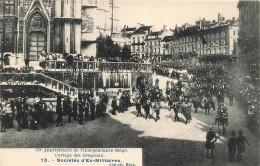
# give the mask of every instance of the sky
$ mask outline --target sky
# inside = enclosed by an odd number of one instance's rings
[[[195,24],[195,21],[204,18],[209,21],[216,20],[219,12],[227,19],[232,19],[232,17],[238,18],[238,10],[237,6],[238,0],[216,0],[214,1],[210,0],[206,1],[198,0],[145,0],[116,0],[119,7],[118,14],[118,18],[122,27],[125,25],[131,26],[135,26],[139,23],[147,25],[153,25],[157,31],[158,30],[162,29],[163,25],[166,25],[168,29],[173,29],[176,24],[180,26],[185,23]]]

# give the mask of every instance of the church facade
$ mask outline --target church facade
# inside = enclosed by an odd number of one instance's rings
[[[0,0],[0,38],[1,40],[0,45],[1,53],[6,53],[21,54],[24,58],[28,58],[32,61],[38,61],[40,53],[44,51],[48,54],[53,53],[81,54],[84,56],[96,56],[96,39],[100,34],[105,35],[110,35],[111,33],[111,9],[111,0],[32,0]]]

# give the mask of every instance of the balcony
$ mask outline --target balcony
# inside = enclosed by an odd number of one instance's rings
[[[84,72],[114,72],[112,71],[121,72],[143,72],[152,73],[152,65],[149,63],[145,63],[125,62],[109,62],[89,61],[74,61],[73,64],[69,65],[68,65],[66,61],[59,61],[47,60],[46,63],[46,70],[53,71],[67,71],[70,67],[70,69],[73,68],[77,70],[80,70]]]

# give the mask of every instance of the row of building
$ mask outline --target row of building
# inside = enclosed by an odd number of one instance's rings
[[[47,54],[52,53],[59,53],[80,54],[90,56],[96,56],[96,38],[100,35],[111,35],[116,34],[119,30],[118,8],[116,0],[18,0],[0,0],[0,47],[1,53],[7,52],[15,54],[20,54],[33,61],[39,60],[40,53],[44,50]]]
[[[209,57],[230,56],[234,56],[237,52],[237,48],[239,25],[238,21],[235,17],[230,20],[226,20],[221,14],[218,14],[218,20],[208,21],[204,19],[197,21],[195,25],[185,24],[179,27],[177,26],[173,29],[167,30],[166,26],[160,31],[153,31],[153,26],[148,26],[142,25],[137,28],[128,28],[123,31],[132,31],[129,36],[130,36],[129,43],[130,43],[131,51],[132,56],[140,58],[149,57],[158,57],[167,60],[179,56],[199,55],[201,57]]]

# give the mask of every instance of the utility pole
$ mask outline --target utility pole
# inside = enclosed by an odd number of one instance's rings
[[[112,2],[111,6],[112,4],[111,8],[112,6],[112,11],[111,24],[111,38],[113,33],[113,29],[114,15],[114,0],[111,0]]]
[[[2,24],[3,25],[2,28],[2,42],[1,40],[2,44],[2,53],[1,58],[2,68],[3,70],[4,64],[4,57],[5,43],[5,21],[4,17],[5,13],[5,1],[6,0],[2,1],[4,7],[3,11]]]

